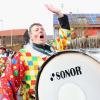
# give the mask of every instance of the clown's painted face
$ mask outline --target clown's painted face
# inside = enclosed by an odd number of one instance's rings
[[[40,44],[44,45],[46,41],[46,33],[42,25],[34,25],[31,29],[30,38],[33,43]]]

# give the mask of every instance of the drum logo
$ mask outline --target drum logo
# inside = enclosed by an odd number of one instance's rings
[[[65,70],[62,70],[58,72],[52,73],[50,79],[50,81],[54,81],[56,78],[56,80],[65,79],[66,78],[75,76],[83,74],[82,73],[81,66],[79,66]]]

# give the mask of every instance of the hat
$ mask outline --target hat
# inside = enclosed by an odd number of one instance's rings
[[[6,51],[6,48],[2,46],[0,46],[0,50],[1,49]]]

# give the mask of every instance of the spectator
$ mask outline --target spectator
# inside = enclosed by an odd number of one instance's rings
[[[9,61],[8,58],[6,51],[6,48],[2,46],[0,48],[0,76],[1,76],[5,69]]]

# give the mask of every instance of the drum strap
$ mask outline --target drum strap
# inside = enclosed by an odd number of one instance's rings
[[[51,50],[49,45],[44,45],[46,46],[35,44],[32,45],[32,46],[34,50],[35,50],[44,54],[48,56],[51,56],[53,53]]]

